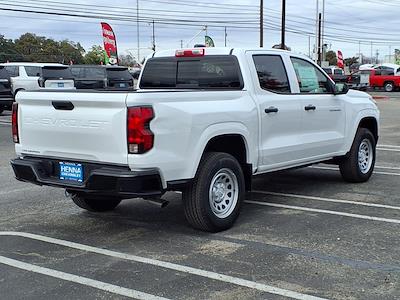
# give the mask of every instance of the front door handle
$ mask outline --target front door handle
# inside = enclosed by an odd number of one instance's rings
[[[308,111],[315,111],[316,110],[316,106],[312,105],[309,105],[305,107],[305,110]]]
[[[269,114],[272,113],[278,113],[279,109],[275,107],[272,106],[268,108],[266,110],[265,108],[265,113]]]

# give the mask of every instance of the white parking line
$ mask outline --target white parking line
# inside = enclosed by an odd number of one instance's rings
[[[395,148],[400,149],[400,146],[394,145],[388,145],[380,144],[376,147],[389,148]]]
[[[295,198],[320,201],[336,203],[340,203],[363,206],[380,208],[398,210],[400,210],[400,207],[373,203],[361,202],[346,200],[327,198],[312,196],[293,194],[282,193],[274,192],[263,191],[253,190],[252,192],[261,194],[284,197]]]
[[[355,218],[369,220],[373,221],[377,221],[389,223],[400,224],[400,220],[394,219],[390,219],[363,215],[348,213],[336,211],[327,210],[304,207],[285,205],[273,203],[263,202],[258,201],[246,200],[245,203],[266,206],[296,210],[312,212],[336,215]]]
[[[36,273],[60,279],[66,281],[73,282],[78,284],[92,287],[101,290],[115,294],[131,298],[145,300],[169,300],[167,298],[160,297],[149,294],[115,285],[95,280],[80,276],[51,269],[42,267],[27,263],[5,257],[0,255],[0,264],[4,264],[12,267]]]
[[[339,169],[334,167],[330,167],[314,166],[310,166],[309,168],[324,170],[326,170],[339,171]],[[398,173],[385,172],[377,171],[372,172],[375,174],[382,175],[396,176],[400,176],[400,174]]]
[[[400,167],[394,167],[380,166],[376,165],[375,168],[381,169],[394,170],[400,170]]]
[[[383,148],[378,148],[376,149],[380,151],[395,152],[400,152],[400,149]]]
[[[158,260],[113,251],[76,243],[59,239],[52,238],[44,236],[22,232],[4,232],[0,232],[0,236],[12,236],[23,237],[44,242],[63,246],[75,249],[107,256],[140,263],[147,264],[180,272],[186,273],[240,286],[264,292],[301,300],[326,300],[326,299],[297,292],[276,287],[253,281],[204,270],[191,267]]]

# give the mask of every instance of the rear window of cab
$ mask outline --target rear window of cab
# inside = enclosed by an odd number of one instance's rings
[[[177,57],[153,58],[148,60],[143,71],[140,86],[141,89],[163,89],[167,88],[172,89],[228,89],[239,90],[243,89],[243,82],[238,62],[236,56],[218,55],[211,55],[200,57]]]

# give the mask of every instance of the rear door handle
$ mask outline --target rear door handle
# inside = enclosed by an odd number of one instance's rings
[[[269,114],[270,113],[278,113],[279,109],[275,107],[272,106],[270,107],[266,109],[265,108],[265,113]]]
[[[316,110],[316,106],[312,105],[309,105],[305,107],[305,110],[308,111],[315,111]]]
[[[68,101],[52,101],[52,103],[53,107],[57,110],[73,110],[74,108],[74,106],[72,102]]]

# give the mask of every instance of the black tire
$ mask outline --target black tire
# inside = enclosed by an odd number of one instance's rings
[[[339,166],[341,174],[344,180],[348,182],[355,183],[360,183],[365,182],[369,180],[373,172],[375,164],[376,158],[376,140],[374,136],[371,131],[365,128],[359,128],[357,132],[350,151],[346,157],[342,160]],[[368,144],[368,140],[372,149],[369,150],[368,155],[362,154],[365,157],[369,157],[368,163],[366,163],[367,167],[363,168],[362,164],[359,161],[360,155],[360,149],[362,142]]]
[[[393,92],[395,89],[394,83],[392,82],[387,82],[384,84],[384,88],[385,92]]]
[[[4,106],[0,105],[0,114],[2,114],[5,108]]]
[[[183,192],[183,202],[185,215],[187,220],[190,224],[194,228],[209,232],[219,232],[231,228],[239,215],[240,211],[245,195],[245,182],[242,168],[238,161],[230,154],[215,152],[205,153],[200,163],[196,176],[193,181]],[[215,188],[215,192],[210,201],[211,186],[212,182]],[[214,201],[214,196],[219,198]],[[222,185],[218,189],[217,185]]]
[[[81,208],[93,212],[105,212],[114,210],[120,203],[123,199],[113,197],[97,196],[90,196],[86,194],[82,193],[74,193],[74,192],[70,194],[71,198],[76,205]]]

